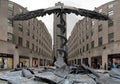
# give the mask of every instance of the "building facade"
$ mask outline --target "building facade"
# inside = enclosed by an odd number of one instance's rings
[[[15,68],[17,64],[19,64],[24,67],[25,66],[29,67],[33,67],[38,65],[42,66],[46,65],[50,65],[51,64],[53,60],[52,53],[52,40],[51,36],[48,31],[44,23],[41,21],[35,18],[29,20],[23,21],[11,21],[13,20],[9,19],[17,14],[28,12],[27,8],[25,8],[21,6],[20,5],[15,3],[8,0],[0,0],[0,36],[0,70],[3,69],[10,69]]]
[[[85,63],[85,64],[90,66],[94,68],[97,68],[97,64],[100,64],[102,68],[108,69],[109,62],[113,62],[117,65],[118,64],[120,64],[120,28],[119,30],[120,24],[120,0],[115,0],[110,2],[109,2],[97,8],[95,8],[95,12],[96,11],[100,13],[107,14],[111,19],[112,20],[105,21],[93,19],[87,18],[87,17],[80,20],[76,23],[72,31],[71,35],[68,40],[68,61],[70,65],[77,64]]]

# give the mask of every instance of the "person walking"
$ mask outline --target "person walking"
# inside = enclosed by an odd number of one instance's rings
[[[97,64],[97,69],[100,69],[100,63]]]

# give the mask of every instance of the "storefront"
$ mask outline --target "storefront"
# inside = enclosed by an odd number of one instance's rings
[[[89,58],[83,58],[82,61],[82,63],[88,66],[89,66],[88,59]]]
[[[30,60],[28,56],[19,56],[19,61],[20,67],[29,67],[30,65]]]
[[[43,66],[43,58],[42,60],[41,58],[39,63],[41,63],[38,65]]]
[[[13,55],[9,54],[6,54],[0,53],[0,70],[5,69],[12,69],[13,67]]]
[[[77,60],[75,58],[74,63],[75,64],[77,64]]]
[[[111,54],[113,55],[108,55],[108,66],[110,61],[111,62],[114,63],[116,67],[119,65],[120,65],[120,54]]]
[[[94,56],[96,57],[92,57],[91,60],[91,67],[95,68],[99,67],[97,66],[98,64],[102,65],[102,56]]]
[[[38,58],[32,58],[32,65],[33,67],[37,67],[38,65]]]
[[[48,65],[46,64],[47,62],[46,58],[45,60],[44,58],[44,66]]]
[[[81,59],[78,59],[78,65],[81,65]]]

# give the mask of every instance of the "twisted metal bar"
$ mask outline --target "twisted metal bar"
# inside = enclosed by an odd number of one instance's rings
[[[66,43],[67,43],[67,39],[65,35],[66,33],[66,23],[64,19],[63,18],[63,13],[59,13],[60,19],[60,24],[57,25],[58,28],[60,28],[60,35],[56,35],[60,38],[61,43],[60,47],[59,45],[60,49],[57,49],[57,50],[62,57],[62,54],[64,54],[63,57],[65,62],[67,63],[67,61],[65,59],[67,55],[67,53],[65,49]]]
[[[69,13],[67,14],[73,13],[77,15],[79,15],[91,18],[102,20],[108,20],[109,18],[107,15],[99,13],[95,11],[88,10],[74,7],[64,6],[60,7],[62,6],[54,6],[56,7],[51,7],[44,9],[40,9],[28,12],[23,14],[19,14],[13,17],[12,19],[15,20],[27,20],[33,18],[35,18],[39,16],[43,17],[44,16],[47,14],[49,15],[53,13],[56,14],[61,12],[61,9],[64,10],[63,13]]]

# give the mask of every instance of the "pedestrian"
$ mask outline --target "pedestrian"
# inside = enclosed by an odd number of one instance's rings
[[[20,64],[19,63],[16,65],[18,69],[19,67],[20,69]]]
[[[100,69],[100,63],[97,64],[97,69]]]
[[[106,71],[106,63],[104,63],[104,68]]]

